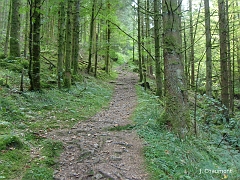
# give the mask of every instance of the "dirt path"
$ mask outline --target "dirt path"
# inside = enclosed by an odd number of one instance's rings
[[[60,158],[59,163],[59,169],[55,170],[54,179],[59,180],[71,180],[69,179],[92,180],[94,179],[99,180],[109,179],[118,180],[146,180],[148,177],[144,168],[144,163],[141,150],[142,146],[141,141],[134,130],[109,131],[109,128],[126,125],[133,123],[128,119],[135,107],[137,102],[136,99],[136,94],[134,86],[137,82],[137,75],[119,69],[119,77],[115,83],[115,90],[114,95],[111,101],[109,109],[102,111],[86,121],[77,123],[71,130],[61,130],[49,133],[51,138],[63,141],[65,149]]]

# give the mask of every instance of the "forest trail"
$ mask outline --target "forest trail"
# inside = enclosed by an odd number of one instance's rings
[[[59,166],[54,175],[54,180],[74,180],[78,179],[83,180],[102,180],[106,179],[119,180],[148,180],[148,175],[145,170],[144,165],[144,161],[142,153],[142,143],[135,131],[133,130],[110,131],[110,128],[115,128],[132,124],[132,122],[129,118],[137,103],[137,99],[134,85],[138,82],[138,78],[136,74],[130,72],[124,71],[124,67],[118,68],[119,75],[117,80],[111,83],[115,83],[115,88],[113,96],[110,102],[110,107],[98,113],[86,121],[80,122],[70,129],[54,131],[49,134],[50,138],[64,142],[64,151],[61,155],[59,161]]]

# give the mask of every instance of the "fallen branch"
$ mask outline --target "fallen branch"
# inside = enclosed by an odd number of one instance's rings
[[[51,64],[51,66],[56,67],[52,62],[42,55],[41,55],[45,60]]]

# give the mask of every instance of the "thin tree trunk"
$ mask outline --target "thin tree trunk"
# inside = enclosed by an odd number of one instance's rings
[[[226,27],[227,31],[227,55],[228,61],[227,59],[228,67],[228,81],[229,97],[229,114],[232,114],[234,110],[234,99],[233,95],[234,97],[233,82],[232,71],[231,54],[230,34],[229,17],[229,7],[228,0],[226,0],[226,13],[227,29]]]
[[[145,42],[146,38],[145,34],[147,34],[143,31],[146,29],[144,26],[146,23],[146,21],[144,21],[144,15],[142,12],[141,17],[141,37],[142,51],[141,49],[142,53],[142,66],[143,76],[144,90],[146,91],[147,88],[146,81],[147,67],[146,69],[147,65],[147,61],[146,56],[144,52]]]
[[[72,58],[73,56],[72,62],[73,60],[73,73],[75,76],[78,72],[78,66],[79,50],[79,32],[80,34],[79,30],[80,18],[79,19],[80,9],[80,0],[75,0],[74,7],[75,5],[75,9],[73,17],[73,47],[72,51],[73,55]]]
[[[187,50],[188,52],[187,47],[187,38],[186,33],[187,35],[186,30],[186,24],[184,20],[184,69],[187,85],[188,89],[190,84],[190,80],[189,76],[190,78],[189,69],[189,64]]]
[[[28,3],[29,1],[29,10],[30,8],[29,13],[29,61],[28,74],[30,81],[30,90],[32,90],[31,88],[33,87],[32,72],[32,66],[33,56],[32,51],[33,51],[32,49],[33,39],[32,35],[33,37],[33,0],[29,0]]]
[[[10,40],[10,56],[13,57],[20,57],[20,12],[19,14],[20,6],[20,0],[11,0],[12,2],[11,20]]]
[[[156,81],[156,95],[160,97],[162,96],[162,75],[161,70],[160,53],[160,38],[159,21],[160,21],[159,2],[158,0],[154,0],[154,28],[155,52],[155,63]]]
[[[142,55],[141,40],[141,22],[140,7],[140,0],[137,1],[138,5],[137,11],[138,17],[138,54],[139,58],[138,62],[139,68],[139,81],[142,82],[143,80],[142,64]]]
[[[93,0],[92,3],[92,11],[91,18],[90,29],[89,44],[89,52],[88,63],[87,72],[90,73],[92,64],[92,53],[93,39],[94,23],[95,10],[95,6],[96,0]]]
[[[95,40],[95,59],[94,68],[95,66],[94,73],[94,77],[97,77],[97,73],[98,59],[98,50],[99,46],[98,48],[99,42],[98,44],[99,39],[100,29],[100,23],[98,22],[96,35]]]
[[[194,56],[195,52],[194,51],[194,39],[193,24],[193,17],[192,4],[192,0],[189,0],[189,5],[190,21],[190,47],[191,45],[190,50],[190,55],[191,71],[191,87],[194,87],[195,85],[195,64],[194,60],[195,62]]]
[[[210,17],[210,13],[209,0],[204,0],[205,12],[205,26],[206,44],[206,94],[210,97],[212,97],[212,61],[211,40],[211,34]]]
[[[110,14],[110,7],[111,5],[109,0],[108,0],[107,4],[108,8],[107,6],[108,11],[108,15],[107,26],[106,35],[107,33],[107,45],[106,56],[105,65],[105,69],[106,73],[110,73],[110,39],[111,35],[110,22],[109,18]]]
[[[28,18],[29,20],[29,14],[27,9],[26,11],[26,15],[25,20],[26,18],[24,33],[24,57],[27,58],[27,54],[28,48],[27,50],[28,44],[28,35],[29,23]],[[28,2],[26,2],[26,6],[28,6]]]
[[[238,83],[238,87],[240,90],[240,43],[239,43],[237,43],[236,47],[237,45],[237,58],[236,56],[237,60],[237,70],[238,74],[237,79]],[[237,16],[237,18],[239,23],[238,24],[240,27],[240,14],[238,11]],[[238,9],[239,6],[238,1],[236,1],[236,6]],[[240,39],[238,36],[238,42],[240,41]]]
[[[59,12],[58,29],[58,60],[57,64],[58,74],[57,72],[58,80],[58,88],[61,89],[62,85],[63,73],[63,69],[64,51],[64,36],[65,18],[65,5],[63,1],[62,0],[59,4]]]
[[[72,37],[71,39],[72,33],[72,25],[71,20],[72,4],[72,0],[68,0],[67,14],[66,37],[66,42],[65,65],[64,83],[64,87],[66,88],[70,88],[71,86],[71,57],[71,53],[72,41],[71,43]]]
[[[11,2],[13,1],[10,1],[9,4],[9,10],[8,19],[7,26],[6,35],[4,49],[4,54],[6,58],[8,54],[9,37],[10,30],[11,24],[11,17],[12,3]]]

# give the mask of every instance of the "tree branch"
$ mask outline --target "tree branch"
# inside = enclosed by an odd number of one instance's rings
[[[122,32],[136,42],[139,43],[138,40],[137,40],[129,34],[123,30],[120,26],[115,23],[111,21],[108,21],[115,26]],[[141,46],[147,53],[152,59],[154,62],[155,60],[155,58],[153,56],[141,42],[140,44]]]

